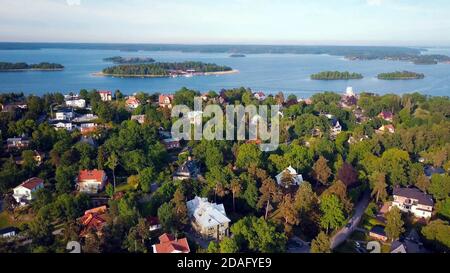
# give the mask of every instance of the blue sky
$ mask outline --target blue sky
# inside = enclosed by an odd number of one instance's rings
[[[450,1],[445,0],[207,0],[5,0],[0,0],[0,41],[97,42],[152,43],[189,43],[193,44],[212,43],[280,44],[341,44],[386,45],[450,45]]]

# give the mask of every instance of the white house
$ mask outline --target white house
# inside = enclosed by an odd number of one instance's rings
[[[0,238],[9,238],[14,237],[19,234],[19,229],[14,227],[9,227],[1,229],[0,230]]]
[[[81,170],[78,175],[77,180],[77,187],[80,192],[91,194],[96,194],[100,191],[103,190],[106,184],[107,178],[106,173],[102,170]]]
[[[39,178],[34,177],[25,181],[14,189],[13,192],[13,196],[17,203],[18,203],[22,206],[23,206],[29,203],[33,200],[33,193],[40,189],[44,188],[44,182],[43,180]]]
[[[98,91],[98,93],[100,96],[102,101],[106,102],[108,101],[112,101],[112,93],[111,91],[107,91],[103,90],[105,91]]]
[[[70,99],[65,101],[66,106],[69,107],[84,109],[86,106],[86,100],[82,99]]]
[[[284,184],[282,182],[284,176],[286,175],[290,175],[292,178],[292,185],[300,185],[303,181],[303,177],[300,173],[299,175],[296,170],[291,166],[290,166],[284,170],[279,174],[276,177],[277,183],[280,185]]]
[[[395,206],[399,208],[402,212],[408,212],[412,213],[415,217],[420,218],[431,218],[434,206],[434,202],[432,197],[416,188],[394,188],[393,194],[394,200],[391,207]]]
[[[70,110],[64,110],[56,112],[55,117],[56,120],[70,120],[74,118],[74,112]]]
[[[206,198],[195,197],[193,200],[187,202],[187,206],[189,215],[192,221],[193,228],[198,232],[205,238],[212,238],[220,240],[224,237],[229,235],[229,223],[232,221],[227,217],[225,209],[223,204],[210,203]]]
[[[52,125],[58,130],[63,129],[69,131],[71,131],[77,127],[71,122],[66,120],[58,120],[52,123]]]

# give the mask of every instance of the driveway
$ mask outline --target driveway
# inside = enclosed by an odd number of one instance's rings
[[[298,237],[294,236],[288,241],[287,246],[287,252],[290,253],[310,253],[310,247],[309,243],[302,240]]]
[[[338,232],[332,237],[331,242],[331,248],[333,249],[335,248],[348,239],[348,238],[357,228],[362,217],[370,202],[370,193],[366,192],[361,200],[355,207],[354,214],[348,223],[352,223],[351,227],[345,227]]]

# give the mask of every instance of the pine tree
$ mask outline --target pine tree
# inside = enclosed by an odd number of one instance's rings
[[[331,253],[331,244],[330,239],[327,235],[326,233],[322,232],[318,234],[318,235],[311,243],[311,248],[310,252],[313,253]]]
[[[262,185],[260,189],[261,194],[260,198],[258,202],[258,207],[261,208],[265,207],[265,219],[269,218],[268,217],[269,212],[271,209],[271,205],[274,203],[278,203],[281,199],[281,193],[277,186],[275,181],[273,179],[269,178],[265,180],[264,180]]]

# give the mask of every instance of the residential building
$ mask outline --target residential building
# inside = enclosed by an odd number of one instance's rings
[[[85,238],[88,236],[91,231],[95,232],[99,236],[103,235],[103,230],[108,220],[108,211],[107,206],[102,206],[93,209],[87,210],[82,217],[78,219],[78,221],[82,227],[82,229],[80,233],[80,237]]]
[[[55,113],[55,120],[71,120],[73,119],[75,115],[73,111],[74,110],[64,109],[62,110],[60,110]]]
[[[100,96],[102,101],[106,102],[111,101],[112,101],[112,92],[110,91],[105,90],[101,91],[98,91],[98,93]]]
[[[102,170],[98,170],[96,169],[94,170],[81,170],[78,175],[77,180],[77,187],[80,192],[91,194],[96,194],[104,189],[105,185],[106,185],[107,179],[106,173]]]
[[[22,136],[23,137],[8,138],[7,141],[7,148],[8,150],[15,149],[26,149],[30,145],[30,141],[28,137]]]
[[[145,122],[145,115],[132,115],[131,118],[131,120],[137,121],[140,124],[144,124]]]
[[[20,230],[18,228],[14,227],[5,227],[7,228],[0,229],[0,238],[9,238],[17,236]]]
[[[68,107],[84,109],[86,106],[86,100],[82,99],[69,99],[65,101],[65,105]]]
[[[171,109],[173,105],[172,105],[174,98],[174,96],[173,95],[169,95],[161,94],[159,97],[159,102],[158,100],[159,106],[159,107],[163,108],[167,108]]]
[[[195,197],[193,200],[187,202],[187,206],[192,225],[195,230],[205,238],[209,239],[213,239],[220,240],[226,236],[229,236],[229,223],[232,221],[227,217],[225,209],[223,204],[210,203],[206,198]]]
[[[254,98],[255,98],[260,101],[264,101],[266,98],[266,94],[265,96],[264,92],[260,91],[259,92],[253,93]]]
[[[401,211],[406,212],[412,213],[415,217],[420,218],[424,218],[426,219],[431,218],[434,206],[434,202],[432,197],[416,188],[402,188],[398,187],[394,188],[393,195],[394,200],[391,205],[398,207]]]
[[[49,123],[57,130],[64,130],[71,131],[75,129],[76,127],[71,121],[67,120],[55,120]]]
[[[304,181],[302,175],[297,173],[297,171],[291,166],[290,166],[284,170],[279,174],[276,176],[276,180],[279,185],[283,185],[283,179],[290,178],[292,181],[292,185],[297,186],[299,186]]]
[[[357,95],[354,92],[352,87],[347,87],[345,94],[342,96],[340,104],[342,108],[350,108],[357,105],[358,99]]]
[[[370,237],[377,240],[384,242],[385,242],[389,239],[388,238],[385,232],[385,228],[382,226],[375,226],[370,230],[369,235]]]
[[[139,100],[134,96],[130,96],[130,98],[129,96],[125,102],[125,105],[130,109],[134,109],[138,108],[141,104]]]
[[[175,149],[180,148],[181,144],[179,139],[171,138],[167,138],[169,139],[163,139],[162,141],[167,150],[171,150]]]
[[[34,198],[33,194],[38,190],[44,188],[44,180],[36,177],[34,177],[25,181],[21,184],[13,189],[13,196],[17,203],[22,206],[29,204]]]
[[[189,157],[188,160],[183,163],[177,170],[174,175],[174,180],[179,180],[196,179],[200,173],[200,172],[197,161],[191,159],[193,158]]]
[[[340,120],[334,119],[332,119],[331,134],[332,137],[336,137],[338,135],[342,132],[342,127],[339,121]]]
[[[382,134],[387,133],[394,134],[395,132],[395,127],[391,124],[387,124],[389,125],[383,125],[377,130],[376,131],[377,134]]]
[[[74,118],[72,121],[76,123],[88,123],[97,120],[99,117],[95,115],[91,114],[88,114],[84,115]]]
[[[388,111],[384,111],[382,112],[377,116],[380,118],[384,120],[389,122],[393,122],[393,118],[394,116],[392,112]]]
[[[158,218],[150,216],[151,217],[147,217],[146,219],[149,226],[149,230],[152,231],[156,231],[161,229],[162,227]]]
[[[176,238],[172,235],[165,233],[159,237],[159,244],[156,244],[152,246],[153,250],[153,253],[157,253],[157,254],[161,253],[170,254],[190,253],[190,248],[188,242],[186,238],[178,239]]]
[[[398,240],[394,241],[391,245],[390,253],[415,253],[413,254],[422,253],[428,253],[427,249],[424,246],[419,235],[416,230],[416,229],[413,228],[410,232],[405,238]]]

